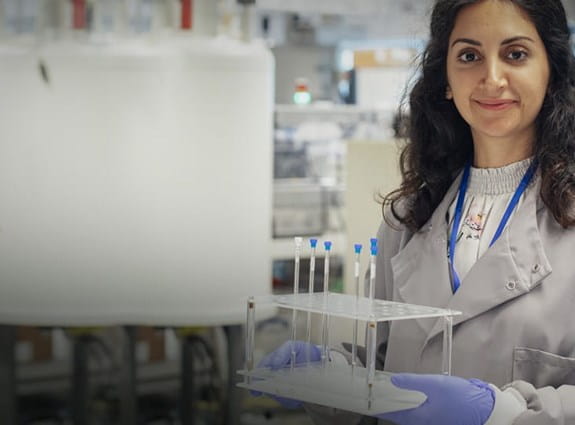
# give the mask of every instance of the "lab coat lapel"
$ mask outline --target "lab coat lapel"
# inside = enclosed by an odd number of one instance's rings
[[[395,287],[397,291],[397,297],[403,302],[413,304],[445,308],[452,295],[447,255],[447,228],[446,217],[449,207],[457,192],[460,178],[457,178],[445,195],[443,200],[436,209],[429,222],[418,231],[403,249],[391,259]],[[434,319],[425,318],[421,319],[414,319],[427,335],[434,325]]]
[[[526,194],[522,206],[517,210],[499,239],[486,252],[471,269],[462,282],[460,288],[448,301],[444,308],[460,311],[464,314],[454,317],[454,325],[460,324],[500,305],[510,301],[529,292],[540,284],[543,279],[551,273],[551,267],[545,253],[537,225],[537,210],[543,206],[538,203],[540,182],[537,180]],[[439,319],[433,326],[427,338],[426,343],[443,330],[442,323]]]

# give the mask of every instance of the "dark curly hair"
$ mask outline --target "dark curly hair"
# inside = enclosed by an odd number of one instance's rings
[[[452,183],[455,177],[473,155],[472,135],[469,126],[463,119],[452,102],[445,99],[447,83],[446,59],[448,52],[448,43],[458,12],[464,7],[482,0],[436,0],[432,13],[430,28],[430,40],[421,56],[420,65],[421,72],[409,94],[409,125],[407,142],[401,151],[400,164],[402,179],[401,187],[383,197],[383,208],[390,207],[393,217],[410,230],[417,231],[426,223]],[[500,0],[510,1],[520,7],[530,16],[545,46],[550,65],[550,79],[546,95],[536,121],[536,140],[533,153],[538,162],[542,180],[540,196],[558,223],[565,228],[575,225],[575,62],[570,43],[570,35],[565,12],[560,0]],[[390,218],[383,214],[387,221],[391,222]],[[404,104],[399,110],[403,114]]]

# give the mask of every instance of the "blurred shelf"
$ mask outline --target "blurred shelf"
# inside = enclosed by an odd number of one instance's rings
[[[316,103],[318,104],[305,105],[275,104],[275,114],[276,126],[294,126],[310,120],[325,122],[332,122],[342,124],[357,124],[360,120],[377,121],[383,116],[388,116],[393,109],[363,107],[354,105],[334,104],[328,104]]]

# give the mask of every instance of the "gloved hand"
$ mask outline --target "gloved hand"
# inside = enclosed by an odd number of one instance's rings
[[[270,368],[276,370],[289,366],[291,361],[292,342],[296,355],[296,365],[301,364],[307,361],[314,362],[321,360],[321,352],[318,346],[302,341],[287,341],[273,352],[266,355],[258,364],[257,368]],[[281,397],[270,394],[266,394],[278,402],[284,407],[292,409],[298,408],[302,405],[301,401]],[[263,393],[251,390],[252,395],[258,396]]]
[[[477,379],[467,380],[459,377],[443,375],[397,374],[390,379],[394,385],[404,389],[420,391],[427,395],[427,400],[416,408],[409,409],[377,415],[378,418],[394,422],[398,425],[483,425],[491,415],[495,402],[495,394],[492,388],[486,383]]]

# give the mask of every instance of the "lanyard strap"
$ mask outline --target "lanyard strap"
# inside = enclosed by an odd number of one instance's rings
[[[452,288],[454,293],[457,291],[461,283],[456,271],[454,263],[455,255],[455,246],[463,212],[463,206],[468,185],[471,166],[469,162],[465,167],[459,189],[459,191],[449,243],[448,256],[452,278]],[[488,247],[490,247],[499,239],[513,211],[516,207],[522,195],[525,191],[531,181],[537,167],[536,161],[533,161],[527,170],[509,203],[504,213],[497,229]]]

